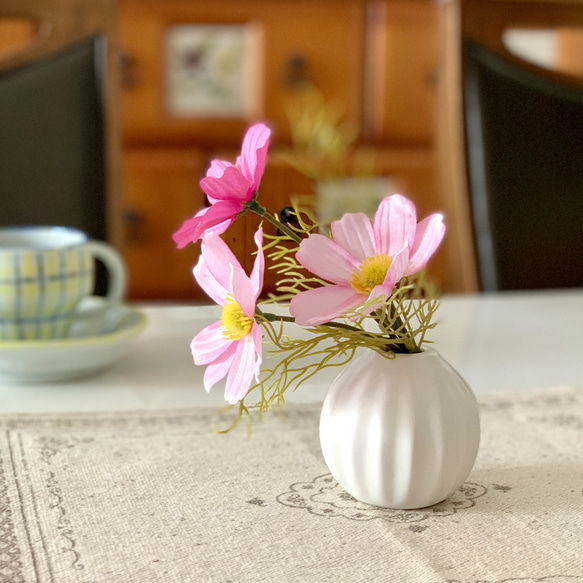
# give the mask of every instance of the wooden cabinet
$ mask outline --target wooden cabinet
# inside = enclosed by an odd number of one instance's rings
[[[434,148],[434,103],[437,25],[435,0],[211,0],[118,0],[118,20],[122,89],[123,152],[122,249],[130,269],[130,295],[132,299],[204,299],[191,274],[199,253],[199,244],[178,251],[171,238],[176,229],[206,202],[198,184],[213,157],[235,160],[246,128],[259,119],[267,122],[273,130],[269,160],[261,190],[261,203],[273,212],[279,212],[294,195],[313,195],[315,184],[282,161],[278,154],[290,144],[291,136],[287,108],[305,81],[317,86],[329,104],[337,104],[360,129],[360,145],[375,148],[374,173],[394,178],[402,193],[415,200],[421,217],[440,209]],[[171,72],[177,52],[175,32],[182,27],[233,27],[245,33],[244,100],[240,112],[224,114],[176,111],[171,97],[174,88]],[[249,215],[236,222],[224,236],[247,270],[253,262],[253,232],[260,221]],[[558,68],[581,75],[581,31],[561,30]],[[14,17],[0,20],[0,51],[27,43],[36,29],[33,22]],[[447,271],[440,250],[430,264],[430,274],[446,291],[453,278]],[[195,67],[199,55],[192,50],[181,55],[187,66]],[[275,276],[268,271],[265,287],[272,290]]]
[[[299,62],[305,75],[324,89],[328,98],[341,100],[350,116],[359,117],[362,106],[362,56],[365,22],[365,2],[350,0],[295,0],[286,2],[270,0],[214,0],[210,3],[191,0],[120,0],[120,37],[126,63],[126,87],[124,93],[124,134],[126,143],[196,144],[220,148],[237,145],[251,119],[258,118],[269,120],[275,130],[276,140],[289,140],[289,128],[285,112],[285,102],[294,88]],[[170,56],[173,26],[190,25],[237,25],[247,27],[254,56],[244,73],[252,78],[254,97],[246,118],[172,115],[168,107],[168,60]]]
[[[313,182],[283,161],[279,154],[290,145],[291,134],[287,108],[307,81],[318,88],[329,105],[337,107],[360,129],[360,145],[375,148],[374,173],[393,177],[403,193],[415,200],[421,215],[439,210],[433,148],[433,110],[435,43],[434,0],[217,0],[202,2],[195,0],[118,0],[118,25],[120,54],[123,140],[122,249],[130,270],[130,298],[135,299],[205,299],[191,275],[199,253],[199,244],[177,251],[171,235],[206,202],[198,183],[214,157],[235,160],[246,128],[258,119],[267,122],[273,130],[269,159],[260,194],[262,204],[275,214],[288,204],[292,195],[313,195],[315,188]],[[177,59],[182,59],[182,73],[196,69],[201,55],[191,47],[183,51],[185,41],[175,33],[212,31],[225,26],[244,34],[244,99],[238,112],[197,111],[196,107],[177,110],[175,102]],[[247,270],[252,267],[253,233],[260,221],[249,214],[235,223],[224,236]],[[32,34],[29,21],[0,22],[0,48],[24,42]],[[432,262],[433,275],[441,285],[448,282],[439,260]],[[273,289],[275,274],[266,273],[266,290]]]
[[[234,161],[246,128],[256,120],[265,120],[273,130],[269,161],[260,191],[261,203],[275,213],[288,204],[292,195],[312,195],[315,184],[279,159],[277,151],[289,145],[291,137],[287,108],[306,80],[317,87],[329,104],[339,104],[346,117],[359,126],[362,144],[375,146],[375,173],[394,177],[403,192],[417,202],[421,216],[439,209],[433,150],[433,106],[435,51],[434,7],[431,0],[217,0],[203,3],[192,0],[119,0],[119,27],[124,66],[123,82],[124,185],[126,240],[124,252],[130,265],[131,293],[134,298],[191,299],[201,292],[193,287],[191,271],[198,253],[198,245],[176,251],[170,238],[175,229],[205,203],[198,184],[213,156]],[[248,35],[246,49],[253,58],[244,65],[253,98],[237,115],[176,114],[171,105],[173,36],[176,27],[191,26],[196,35],[201,25],[242,27]],[[253,233],[260,220],[248,214],[233,225],[224,237],[247,270],[252,269]],[[438,284],[447,283],[439,256],[430,268]],[[275,274],[267,271],[265,286],[267,291],[273,289]],[[199,54],[190,54],[190,60],[199,59]]]
[[[435,13],[433,4],[424,0],[398,0],[390,1],[371,2],[369,9],[365,65],[367,98],[364,119],[367,137],[375,143],[407,146],[416,145],[432,145],[434,129],[434,101],[437,43]]]

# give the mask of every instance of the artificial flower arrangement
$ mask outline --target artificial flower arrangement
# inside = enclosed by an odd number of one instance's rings
[[[391,195],[382,200],[373,220],[362,213],[348,213],[330,225],[330,232],[320,232],[308,213],[294,207],[284,219],[268,212],[258,201],[258,191],[265,167],[271,130],[261,122],[249,128],[243,140],[241,153],[235,163],[214,160],[200,184],[210,204],[184,223],[173,237],[179,248],[201,239],[201,255],[193,271],[196,281],[214,302],[223,308],[221,318],[198,333],[190,343],[195,364],[205,366],[204,385],[207,391],[226,377],[225,398],[229,404],[239,404],[239,413],[250,412],[245,400],[251,394],[259,395],[255,406],[261,411],[284,401],[285,392],[296,388],[326,366],[341,366],[352,359],[358,349],[367,347],[390,359],[397,353],[420,353],[439,301],[425,294],[419,274],[440,244],[445,231],[442,214],[432,214],[418,223],[414,204],[401,195]],[[260,227],[254,235],[257,253],[251,273],[247,274],[220,235],[247,212],[255,212],[277,228],[271,236]],[[280,276],[275,296],[261,300],[266,255]],[[287,333],[290,322],[305,329],[309,333],[300,338]],[[264,362],[264,344],[269,346],[275,362],[271,368]]]

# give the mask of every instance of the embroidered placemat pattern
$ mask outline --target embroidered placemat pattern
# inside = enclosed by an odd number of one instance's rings
[[[448,500],[427,510],[401,511],[375,508],[357,501],[343,491],[328,472],[319,449],[318,433],[319,405],[287,405],[281,415],[269,414],[253,426],[249,437],[244,424],[227,434],[218,433],[230,420],[210,410],[83,414],[0,416],[0,583],[134,583],[361,582],[382,581],[404,583],[583,583],[583,389],[561,388],[543,391],[481,395],[482,443],[476,465],[465,484]]]

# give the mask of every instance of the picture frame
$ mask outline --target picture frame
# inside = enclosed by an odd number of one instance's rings
[[[263,108],[261,63],[262,41],[261,27],[252,22],[243,24],[175,24],[166,29],[166,107],[169,114],[175,117],[218,118],[252,118],[261,114]]]

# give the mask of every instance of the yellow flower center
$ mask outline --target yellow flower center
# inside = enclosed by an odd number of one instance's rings
[[[374,256],[366,258],[359,267],[354,269],[351,277],[350,284],[357,292],[368,295],[374,288],[374,287],[383,283],[385,279],[388,270],[392,262],[391,258],[384,254],[375,254]]]
[[[253,319],[245,315],[241,307],[232,297],[228,297],[227,302],[223,308],[221,320],[226,329],[223,333],[229,340],[239,340],[248,334],[251,330],[253,322]]]

